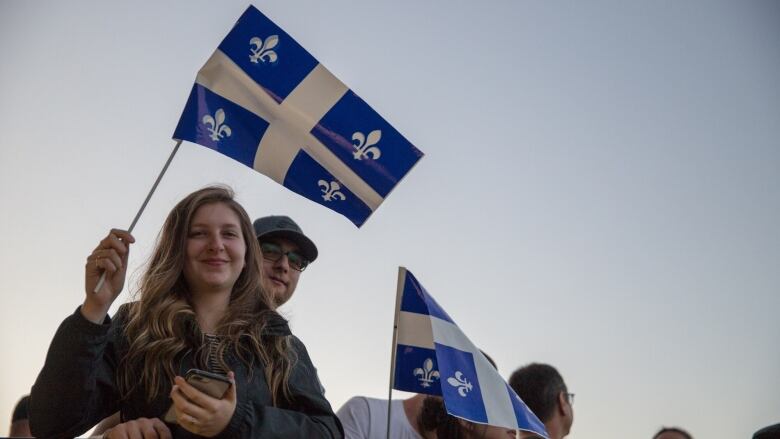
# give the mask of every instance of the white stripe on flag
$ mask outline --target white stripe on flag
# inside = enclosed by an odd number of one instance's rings
[[[348,90],[346,86],[321,65],[316,66],[280,105],[237,65],[220,50],[216,50],[196,76],[196,82],[217,94],[239,105],[270,123],[260,143],[253,168],[283,185],[286,173],[299,150],[303,149],[365,203],[373,212],[383,200],[380,195],[309,132]]]
[[[469,352],[474,356],[478,380],[481,388],[483,400],[488,418],[488,424],[512,428],[518,428],[517,419],[504,381],[489,361],[482,355],[480,351],[465,335],[457,325],[430,315],[431,326],[435,342],[439,344],[447,345],[459,350]],[[448,377],[442,377],[441,382],[444,387]]]
[[[401,311],[399,317],[397,343],[409,346],[419,347],[429,349],[434,349],[433,336],[431,325],[431,321],[428,315],[424,315],[416,313]]]

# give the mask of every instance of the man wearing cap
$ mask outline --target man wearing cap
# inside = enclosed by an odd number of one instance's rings
[[[300,274],[307,266],[317,258],[318,251],[313,241],[303,234],[302,230],[290,217],[280,215],[262,217],[255,220],[253,224],[255,232],[263,254],[263,276],[261,280],[264,289],[272,293],[277,307],[282,305],[290,299],[296,288]],[[321,392],[325,393],[325,387],[320,383]],[[319,377],[315,368],[314,373],[319,383]]]
[[[255,232],[263,254],[263,287],[272,294],[278,307],[290,299],[296,288],[300,274],[307,266],[317,258],[318,251],[314,243],[305,235],[300,227],[288,216],[266,216],[255,220],[253,224]]]

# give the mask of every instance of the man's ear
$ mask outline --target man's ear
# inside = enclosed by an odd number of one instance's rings
[[[568,397],[566,393],[562,391],[558,393],[558,395],[557,408],[560,415],[562,416],[566,416],[568,409]]]

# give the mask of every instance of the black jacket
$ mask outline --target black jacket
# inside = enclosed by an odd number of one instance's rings
[[[127,351],[128,343],[123,333],[128,306],[124,304],[112,319],[108,317],[101,326],[85,319],[79,309],[65,319],[58,329],[49,348],[45,363],[32,389],[30,401],[30,424],[33,435],[39,438],[71,438],[84,433],[104,418],[120,410],[123,422],[141,417],[162,419],[172,403],[169,395],[170,387],[149,404],[141,392],[133,392],[123,401],[118,391],[116,379],[119,361]],[[340,438],[344,436],[341,425],[324,395],[313,365],[303,344],[297,338],[292,337],[298,360],[293,367],[289,383],[293,402],[286,406],[274,407],[259,358],[255,363],[252,380],[248,380],[247,368],[230,354],[224,360],[235,373],[237,392],[237,406],[229,425],[216,437],[221,438]],[[289,335],[291,331],[281,316],[271,327],[274,335]],[[191,354],[184,354],[179,362],[179,376],[195,365]],[[174,424],[168,424],[175,438],[192,438],[199,437]]]

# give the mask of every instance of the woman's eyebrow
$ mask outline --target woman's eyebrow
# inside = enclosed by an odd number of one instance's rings
[[[234,228],[241,229],[240,225],[233,223],[224,223],[220,225],[217,227],[224,228]],[[190,229],[201,227],[207,228],[212,226],[211,224],[203,223],[193,223],[190,225]]]

